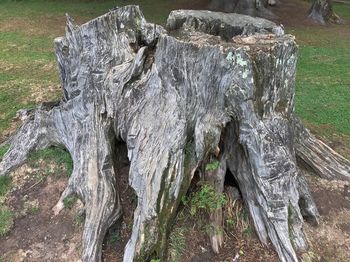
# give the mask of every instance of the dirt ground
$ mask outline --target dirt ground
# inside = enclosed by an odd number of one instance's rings
[[[14,211],[15,215],[14,227],[6,236],[0,238],[0,254],[2,254],[2,260],[11,262],[24,261],[79,261],[80,245],[81,225],[75,222],[78,211],[78,207],[70,209],[65,209],[57,216],[53,216],[52,207],[59,198],[67,183],[67,177],[59,176],[40,177],[36,175],[38,170],[33,169],[26,164],[12,174],[15,186],[8,195],[5,203]]]
[[[15,262],[24,261],[32,262],[39,261],[79,261],[81,248],[80,243],[83,222],[78,220],[82,205],[76,204],[70,209],[65,209],[57,216],[53,216],[52,208],[58,199],[67,182],[67,178],[51,176],[40,179],[32,175],[37,172],[26,165],[14,172],[15,181],[18,185],[10,193],[6,202],[16,213],[14,227],[7,236],[0,238],[0,253],[3,261]],[[311,175],[307,175],[308,182],[321,216],[321,224],[316,227],[305,222],[305,230],[311,247],[307,254],[302,255],[303,261],[335,261],[344,262],[349,261],[350,253],[350,195],[349,182],[331,182]],[[188,216],[187,219],[179,220],[175,223],[174,228],[186,228],[185,234],[186,246],[180,260],[185,262],[206,261],[232,261],[233,257],[238,257],[237,261],[247,262],[254,261],[279,261],[271,246],[267,247],[262,246],[253,232],[247,236],[237,229],[224,233],[225,237],[224,247],[218,255],[212,252],[205,231],[193,226],[197,220]],[[122,261],[122,254],[131,232],[131,227],[136,200],[131,190],[127,185],[128,166],[126,165],[121,169],[122,177],[122,202],[125,211],[123,221],[118,227],[112,228],[106,238],[103,255],[104,261]],[[37,203],[38,211],[32,212],[27,203]]]
[[[305,223],[305,232],[309,238],[310,246],[309,254],[313,261],[319,261],[323,262],[328,261],[346,262],[350,260],[350,201],[349,182],[337,181],[330,181],[319,178],[309,174],[307,177],[308,182],[321,217],[320,226],[314,227],[307,223]]]
[[[52,208],[58,200],[67,183],[67,177],[58,175],[39,177],[34,175],[39,170],[34,170],[26,164],[13,173],[15,186],[9,194],[5,202],[15,213],[14,228],[5,236],[0,238],[0,261],[18,262],[23,261],[39,262],[43,261],[79,261],[81,246],[81,237],[83,225],[82,206],[77,202],[70,208],[66,208],[57,216],[53,216]],[[321,223],[317,228],[305,222],[305,231],[308,237],[310,245],[310,251],[300,257],[305,261],[317,261],[321,262],[330,261],[350,261],[350,184],[345,182],[330,182],[308,174],[307,178],[313,195],[321,215]],[[206,235],[200,230],[194,228],[184,233],[186,241],[186,249],[181,257],[181,261],[234,261],[233,258],[238,255],[237,261],[278,261],[276,254],[271,247],[263,247],[253,233],[249,235],[243,235],[239,232],[229,234],[225,233],[225,243],[222,252],[218,255],[212,253]],[[119,170],[122,175],[121,187],[123,192],[122,197],[122,202],[125,211],[123,220],[119,225],[111,229],[104,244],[103,261],[122,261],[123,250],[127,241],[130,236],[136,199],[128,185],[128,166],[126,165]],[[282,4],[271,9],[279,16],[275,21],[286,26],[316,26],[305,16],[310,5],[306,2],[279,0]],[[208,1],[195,0],[180,8],[205,9]],[[185,222],[178,222],[174,227],[186,226],[194,222],[189,220]]]

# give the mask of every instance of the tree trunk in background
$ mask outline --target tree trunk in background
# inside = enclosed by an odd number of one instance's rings
[[[315,21],[321,24],[333,23],[340,24],[344,22],[334,13],[334,12],[332,8],[332,1],[330,0],[314,0],[309,12],[309,17]]]
[[[209,9],[219,11],[231,13],[236,13],[249,15],[255,17],[261,17],[269,19],[274,19],[279,14],[274,14],[266,7],[276,5],[276,0],[212,0],[209,5]],[[309,17],[318,23],[322,24],[333,23],[340,24],[344,21],[338,17],[334,12],[332,8],[332,0],[314,0],[312,5],[309,11]]]
[[[213,10],[227,12],[232,13],[236,13],[249,15],[255,17],[262,17],[270,19],[274,18],[275,16],[272,12],[267,9],[268,2],[263,0],[212,0],[210,3],[209,8]],[[276,3],[271,0],[270,0],[272,4]]]
[[[350,163],[313,136],[294,116],[294,93],[297,56],[297,46],[292,36],[284,34],[283,30],[270,21],[246,16],[202,11],[173,11],[168,18],[166,30],[160,26],[147,23],[137,6],[128,6],[116,9],[79,27],[68,16],[65,36],[54,40],[64,97],[59,103],[47,103],[38,107],[9,141],[10,148],[0,164],[0,175],[4,175],[25,162],[30,152],[50,146],[63,146],[69,151],[74,162],[74,169],[66,188],[54,209],[56,215],[63,207],[63,198],[72,195],[78,196],[85,205],[86,217],[82,239],[82,258],[84,262],[100,261],[103,239],[109,227],[121,217],[123,207],[120,201],[118,166],[121,140],[126,143],[130,162],[129,182],[138,197],[131,237],[125,249],[124,262],[143,261],[157,257],[165,260],[168,235],[180,201],[187,191],[196,170],[214,160],[219,163],[216,170],[201,170],[205,178],[221,194],[225,174],[228,169],[237,181],[261,242],[266,244],[271,241],[282,261],[297,261],[296,252],[308,249],[303,230],[303,215],[318,223],[318,213],[296,160],[307,165],[322,177],[349,179]],[[223,235],[210,235],[214,251],[219,252]],[[211,224],[220,228],[222,215],[220,211],[211,214]]]

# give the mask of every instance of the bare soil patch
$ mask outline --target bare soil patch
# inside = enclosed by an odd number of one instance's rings
[[[52,208],[59,198],[67,183],[67,178],[62,176],[57,178],[48,177],[41,180],[31,178],[26,173],[29,169],[21,169],[22,174],[17,173],[17,186],[9,194],[6,201],[6,205],[10,207],[15,213],[16,218],[14,222],[14,227],[7,236],[0,238],[0,252],[4,261],[9,261],[13,262],[22,261],[78,261],[80,258],[80,243],[81,227],[74,224],[74,219],[76,215],[76,210],[65,209],[57,216],[53,216]]]
[[[350,260],[350,223],[349,219],[350,215],[350,199],[347,189],[349,186],[349,182],[337,181],[329,181],[312,176],[308,176],[308,181],[315,201],[321,216],[320,226],[314,227],[306,223],[305,226],[305,230],[310,242],[310,249],[309,253],[313,257],[313,261],[334,261],[345,262]]]

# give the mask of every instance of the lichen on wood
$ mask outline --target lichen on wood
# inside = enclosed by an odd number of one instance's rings
[[[294,115],[294,95],[297,54],[298,49],[293,36],[284,34],[283,29],[269,21],[236,14],[178,10],[169,15],[166,29],[158,25],[148,23],[137,6],[127,6],[112,10],[108,13],[80,26],[75,25],[71,18],[67,17],[66,36],[55,39],[55,49],[60,72],[63,95],[60,102],[42,104],[32,113],[9,141],[10,148],[0,164],[0,175],[8,175],[15,168],[24,163],[31,151],[58,145],[65,147],[72,157],[74,168],[66,189],[53,209],[56,215],[62,210],[64,198],[75,194],[85,205],[86,217],[82,239],[82,261],[100,261],[103,239],[109,227],[121,217],[122,209],[118,184],[119,143],[126,143],[130,163],[129,184],[135,191],[138,203],[134,213],[133,231],[124,252],[124,261],[144,261],[153,257],[165,258],[168,235],[181,198],[186,192],[196,171],[200,169],[206,179],[220,194],[227,169],[235,177],[261,242],[266,244],[271,241],[282,261],[298,261],[296,253],[307,249],[307,242],[303,232],[303,215],[317,224],[319,215],[297,163],[305,163],[318,174],[329,179],[350,179],[349,162],[313,136]],[[219,253],[222,236],[212,234],[211,239],[214,250]],[[222,215],[219,211],[211,215],[212,225],[218,225]],[[204,168],[213,159],[217,161],[214,169]]]

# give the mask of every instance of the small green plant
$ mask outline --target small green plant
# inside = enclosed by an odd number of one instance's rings
[[[35,214],[39,212],[40,208],[38,207],[33,206],[33,207],[30,208],[29,211],[31,214]]]
[[[201,210],[203,211],[210,212],[221,208],[225,205],[226,201],[225,195],[223,194],[218,194],[212,186],[208,185],[203,185],[199,191],[192,197],[191,202],[191,207],[190,212],[193,217],[197,212]]]
[[[121,240],[121,236],[119,232],[120,231],[113,231],[110,235],[109,240],[111,244],[114,244]]]
[[[187,206],[189,203],[189,198],[188,197],[184,195],[183,197],[182,195],[181,202],[184,206]]]
[[[224,228],[229,235],[233,230],[235,233],[235,235],[240,234],[245,237],[250,237],[253,233],[253,229],[251,225],[250,224],[249,214],[241,201],[234,200],[228,197],[228,200],[226,206],[225,204],[224,213]]]
[[[223,229],[219,227],[215,226],[211,224],[208,224],[204,225],[204,231],[208,234],[219,234],[223,233]]]
[[[169,249],[169,253],[170,261],[176,262],[181,261],[181,256],[184,251],[186,247],[186,241],[184,233],[185,233],[185,229],[183,228],[176,228],[171,232],[170,236]]]
[[[38,199],[34,199],[36,200],[29,201],[29,200],[25,202],[24,201],[24,205],[23,212],[24,210],[24,215],[29,213],[30,214],[34,214],[38,213],[40,209],[39,207],[39,203]]]
[[[74,197],[68,197],[64,198],[63,203],[65,208],[72,209],[72,208],[76,202],[77,200],[77,198],[73,196]]]
[[[11,177],[7,176],[0,176],[0,197],[5,195],[11,187],[12,180]]]
[[[151,259],[151,261],[149,262],[160,262],[160,259]]]
[[[205,170],[206,171],[213,171],[218,169],[220,165],[220,162],[217,160],[215,160],[211,162],[207,164],[206,163]]]
[[[73,220],[73,222],[74,226],[78,227],[82,225],[83,224],[85,220],[85,216],[83,212],[80,212],[76,214]]]
[[[11,229],[12,228],[14,219],[12,218],[14,217],[12,211],[6,207],[1,207],[0,205],[0,236],[3,236],[7,234]]]
[[[249,215],[246,209],[245,208],[241,208],[243,209],[239,212],[239,216],[241,220],[245,222],[249,222]]]
[[[244,256],[244,250],[241,248],[239,251],[239,255],[242,256]]]
[[[251,227],[249,225],[245,230],[244,228],[243,235],[247,237],[251,237],[253,232]]]
[[[226,219],[226,225],[229,230],[234,228],[236,224],[236,220],[233,218],[230,218]]]

